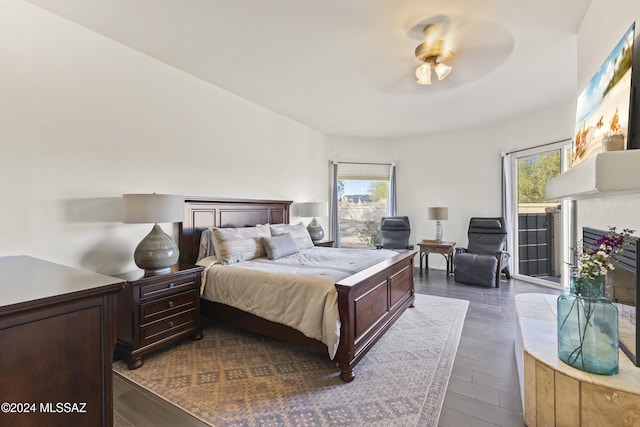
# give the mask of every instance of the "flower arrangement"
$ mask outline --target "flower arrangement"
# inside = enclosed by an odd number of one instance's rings
[[[557,301],[558,339],[558,357],[564,362],[578,369],[597,374],[612,375],[618,372],[618,313],[616,305],[603,295],[605,278],[608,272],[614,270],[616,262],[623,252],[632,242],[631,234],[634,230],[624,229],[622,233],[617,233],[615,227],[609,227],[608,233],[595,241],[593,248],[586,248],[582,241],[576,250],[576,264],[571,266],[571,292],[561,294]]]
[[[624,250],[631,244],[631,234],[635,230],[624,229],[622,233],[616,233],[616,227],[609,227],[608,233],[597,240],[594,244],[595,248],[585,248],[582,240],[575,251],[577,263],[571,266],[572,276],[584,279],[604,278],[609,270],[615,270],[615,263]]]

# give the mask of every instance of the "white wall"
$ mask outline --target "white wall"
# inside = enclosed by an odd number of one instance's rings
[[[27,254],[108,274],[132,269],[132,249],[151,227],[120,224],[120,194],[134,192],[158,192],[206,196],[279,198],[301,201],[328,200],[328,160],[396,161],[398,168],[398,211],[412,217],[412,241],[433,236],[433,222],[426,219],[426,207],[447,204],[451,218],[444,223],[444,237],[465,245],[468,220],[472,215],[497,215],[500,211],[500,153],[571,137],[576,98],[548,108],[486,127],[397,140],[364,140],[325,136],[314,130],[272,112],[27,3],[16,0],[0,1],[0,143],[3,149],[0,159],[0,193],[2,197],[0,255]],[[578,93],[634,18],[640,17],[640,4],[629,0],[593,1],[578,34]],[[615,225],[640,229],[638,196],[617,197],[580,202],[580,215],[596,226]],[[611,212],[623,215],[615,224],[610,224]],[[433,266],[442,267],[441,262],[432,258]]]
[[[592,0],[591,5],[579,29],[578,36],[578,93],[582,90],[632,23],[636,20],[636,44],[640,41],[637,37],[640,32],[640,2],[633,0]],[[635,235],[640,236],[640,193],[635,194],[610,196],[578,201],[577,206],[579,234],[582,226],[590,226],[606,230],[610,226],[615,226],[620,230],[624,228],[630,228],[636,230]],[[640,120],[640,114],[636,113],[636,120]],[[638,64],[638,57],[633,61]]]
[[[267,110],[21,0],[0,1],[0,155],[0,194],[2,198],[0,245],[0,256],[24,254],[94,271],[111,274],[135,268],[132,257],[134,247],[150,229],[150,225],[121,224],[121,193],[152,192],[202,196],[281,199],[298,201],[327,200],[328,173],[326,143],[321,133]],[[166,231],[173,232],[171,225],[163,225]]]
[[[575,100],[570,99],[565,102],[496,124],[480,128],[410,138],[394,141],[364,141],[360,139],[330,138],[328,144],[328,153],[332,160],[396,161],[397,168],[398,214],[410,216],[412,230],[411,239],[414,244],[423,239],[433,238],[435,222],[427,220],[427,208],[431,206],[448,206],[450,219],[443,221],[444,239],[456,242],[458,246],[466,246],[468,223],[471,216],[501,216],[501,153],[569,138],[572,132]],[[445,268],[444,257],[430,256],[429,263],[432,268]]]

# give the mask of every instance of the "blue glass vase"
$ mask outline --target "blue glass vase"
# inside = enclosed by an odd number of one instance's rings
[[[594,278],[583,278],[572,275],[570,292],[561,294],[557,300],[557,319],[558,357],[565,363],[575,368],[591,373],[605,375],[614,375],[618,373],[619,365],[618,311],[616,305],[611,301],[603,296],[604,282],[604,277]]]

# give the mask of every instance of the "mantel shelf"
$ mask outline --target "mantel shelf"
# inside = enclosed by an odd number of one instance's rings
[[[548,181],[546,188],[546,196],[548,200],[561,199],[582,199],[592,197],[598,197],[635,192],[640,192],[640,150],[623,150],[600,153],[582,162],[559,176]]]

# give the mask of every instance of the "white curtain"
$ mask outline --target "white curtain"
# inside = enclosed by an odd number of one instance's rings
[[[396,216],[397,214],[396,181],[396,168],[395,163],[390,164],[389,181],[389,201],[388,199],[389,205],[389,216]]]
[[[512,155],[509,153],[502,153],[502,195],[501,199],[502,203],[502,215],[505,220],[505,224],[509,232],[507,242],[507,246],[506,250],[513,255],[508,258],[508,263],[509,271],[513,274],[514,272],[512,264],[513,257],[514,237],[513,235],[516,231],[516,227],[511,228],[512,217],[513,213],[512,206],[512,183],[511,179],[512,171]]]
[[[338,188],[338,162],[331,162],[331,191],[330,214],[330,231],[331,239],[334,240],[334,247],[340,247],[339,219],[338,212],[339,199]]]

